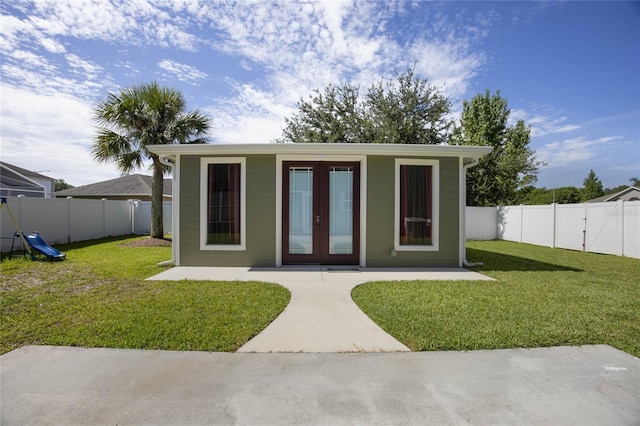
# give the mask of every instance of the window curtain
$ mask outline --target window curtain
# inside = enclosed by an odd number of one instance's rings
[[[432,181],[432,166],[408,165],[400,165],[400,241],[404,244],[430,244],[432,229],[432,193],[431,189]]]
[[[207,219],[208,227],[209,243],[216,244],[240,244],[240,164],[210,164],[208,176],[209,199],[208,206],[209,206]]]

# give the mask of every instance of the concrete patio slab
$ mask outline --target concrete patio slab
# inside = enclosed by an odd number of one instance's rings
[[[286,281],[348,281],[362,283],[371,281],[392,280],[493,280],[493,278],[462,268],[363,268],[344,266],[306,266],[262,267],[194,267],[182,266],[174,267],[152,277],[148,280],[227,280],[279,282]]]
[[[354,287],[365,282],[383,280],[488,280],[492,278],[460,268],[416,268],[406,269],[360,268],[337,266],[295,266],[279,268],[262,268],[176,267],[148,279],[151,280],[179,280],[183,279],[198,280],[261,281],[277,283],[287,288],[291,293],[291,301],[282,313],[264,330],[240,348],[237,352],[390,352],[411,350],[383,330],[361,311],[351,298],[351,292]]]
[[[92,425],[233,425],[472,425],[637,425],[640,418],[640,359],[608,346],[595,346],[460,352],[438,352],[374,354],[250,354],[74,348],[42,346],[24,347],[0,356],[1,410],[0,424],[7,426],[37,424]]]

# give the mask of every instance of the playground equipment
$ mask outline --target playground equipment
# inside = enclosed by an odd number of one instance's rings
[[[27,236],[26,235],[26,240],[32,249],[45,256],[49,260],[63,260],[66,258],[66,254],[46,244],[37,232],[33,232]],[[33,253],[31,256],[33,260]]]
[[[66,254],[46,244],[36,231],[33,232],[25,237],[16,219],[11,210],[6,198],[2,197],[0,200],[0,213],[2,212],[2,208],[6,206],[6,210],[7,210],[16,230],[13,239],[20,238],[22,241],[24,249],[29,255],[31,260],[36,260],[38,254],[42,255],[48,260],[65,260]],[[13,243],[12,245],[12,253],[13,251]]]

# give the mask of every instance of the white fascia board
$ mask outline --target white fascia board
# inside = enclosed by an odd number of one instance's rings
[[[477,159],[491,152],[492,147],[480,146],[405,144],[373,144],[323,143],[296,143],[268,144],[193,144],[171,145],[153,145],[147,146],[148,150],[158,155],[172,157],[179,155],[237,155],[260,154],[295,155],[316,155],[320,160],[323,155],[388,155],[411,156],[455,157],[472,160]]]
[[[623,196],[624,195],[629,192],[636,191],[640,191],[640,188],[631,186],[629,186],[629,187],[619,192],[614,194],[609,194],[611,195],[602,201],[607,202],[617,197]]]
[[[42,189],[46,191],[46,187],[42,184],[41,183],[26,176],[17,171],[9,166],[4,165],[0,164],[0,167],[6,169],[24,179],[34,184],[34,185],[42,187]],[[33,191],[35,190],[30,190]]]

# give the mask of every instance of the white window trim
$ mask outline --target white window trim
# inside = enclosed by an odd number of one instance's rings
[[[394,251],[439,251],[439,203],[440,199],[439,194],[439,161],[431,159],[401,158],[396,158],[395,163],[395,198],[394,202],[395,206],[394,223]],[[400,224],[400,165],[409,165],[432,166],[432,172],[432,245],[401,245],[399,232]]]
[[[201,161],[200,190],[200,249],[205,250],[228,251],[246,251],[246,211],[247,207],[246,202],[246,157],[203,157]],[[240,211],[241,229],[240,227],[241,236],[241,240],[240,244],[207,244],[207,210],[208,188],[208,164],[240,164],[240,177],[241,183],[240,188],[241,192],[240,197],[241,206]]]

